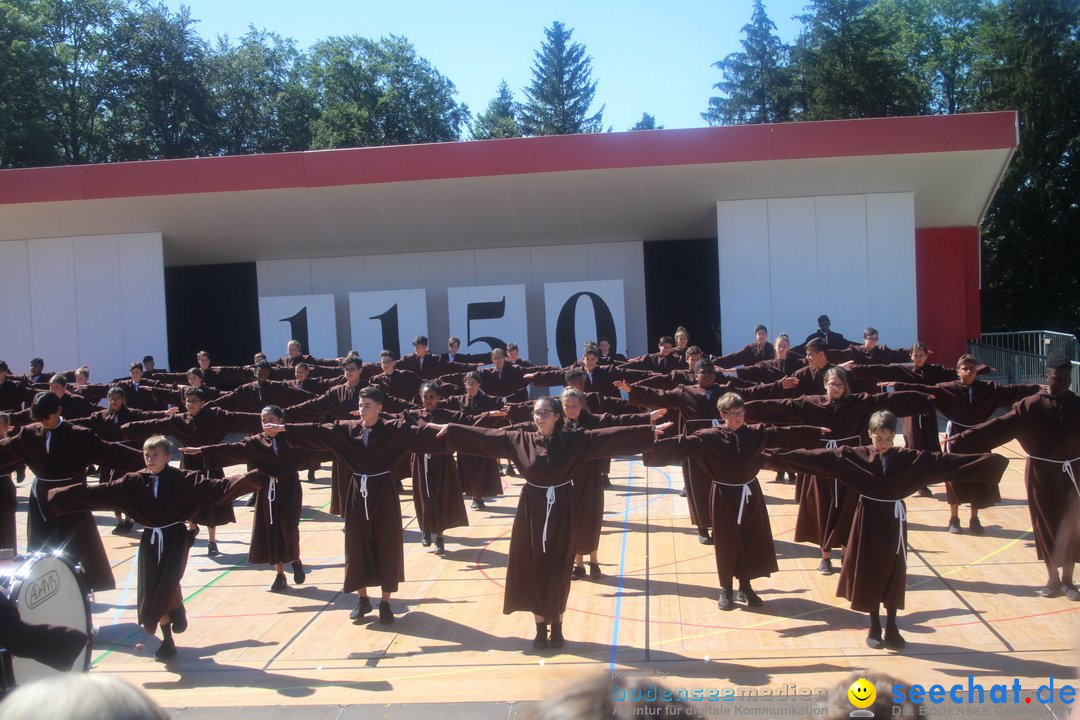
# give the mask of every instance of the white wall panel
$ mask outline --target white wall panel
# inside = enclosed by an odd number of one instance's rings
[[[427,302],[428,334],[430,341],[430,351],[437,353],[446,353],[446,340],[450,336],[447,291],[450,287],[472,286],[476,284],[476,260],[474,250],[422,253],[418,255],[420,269],[419,278],[421,286],[427,289]]]
[[[821,313],[817,308],[818,289],[817,258],[814,224],[814,206],[812,198],[791,198],[768,201],[770,270],[772,301],[770,322],[766,323],[772,336],[785,332],[791,333],[793,343],[799,343],[804,335],[817,327],[813,320]],[[752,323],[743,330],[742,338],[749,338],[753,328]],[[734,345],[733,350],[742,345]]]
[[[36,239],[28,241],[31,316],[33,327],[33,354],[44,358],[46,371],[69,370],[79,365],[73,242],[71,237]]]
[[[822,313],[829,314],[834,329],[857,340],[866,325],[874,325],[881,332],[882,340],[897,348],[913,341],[916,327],[914,232],[914,202],[911,193],[774,199],[766,201],[734,201],[717,203],[723,335],[725,352],[748,343],[752,326],[764,321],[773,336],[787,331],[797,345],[816,327],[816,317]],[[761,270],[763,254],[769,271]],[[763,220],[760,207],[768,206]]]
[[[626,332],[616,349],[629,357],[644,353],[651,346],[647,338],[646,315],[646,296],[644,282],[644,258],[642,242],[624,242],[620,243],[595,243],[587,245],[588,255],[588,280],[600,280],[621,279],[624,284],[624,291],[626,322]]]
[[[493,347],[516,341],[522,358],[530,359],[525,285],[476,286],[448,289],[449,325],[451,334],[461,338],[461,351],[468,353],[488,353]]]
[[[258,292],[260,296],[306,295],[317,292],[312,284],[312,261],[307,259],[291,259],[287,260],[260,261],[256,263]]]
[[[881,334],[881,342],[895,348],[909,345],[917,340],[917,315],[915,261],[914,196],[911,192],[867,195],[867,239],[869,263],[868,275],[870,292],[868,303],[870,317]]]
[[[549,283],[544,284],[547,337],[547,364],[557,366],[566,366],[581,356],[584,342],[605,337],[613,343],[613,347],[621,347],[624,343],[625,325],[624,283],[620,280]],[[608,323],[610,327],[603,329],[603,325]],[[560,358],[560,348],[563,352]]]
[[[358,351],[365,362],[377,362],[380,352],[385,349],[395,351],[399,358],[412,351],[412,341],[418,335],[426,335],[428,323],[425,289],[403,289],[349,293],[351,332],[351,346]]]
[[[94,236],[73,238],[75,278],[75,292],[78,302],[75,309],[77,330],[78,362],[90,366],[92,382],[103,382],[126,375],[127,365],[137,358],[127,356],[123,340],[125,320],[121,283],[123,273],[141,273],[143,269],[137,259],[121,258],[116,236]],[[140,353],[139,360],[147,353]]]
[[[13,373],[20,374],[28,371],[28,361],[33,355],[33,339],[30,304],[28,250],[26,241],[0,242],[0,329],[0,360],[5,360]]]
[[[337,357],[337,332],[336,315],[333,294],[317,295],[273,296],[259,298],[261,348],[270,360],[286,355],[288,343],[293,339],[300,340],[303,351],[319,358]]]
[[[350,321],[349,293],[366,289],[366,263],[363,257],[314,258],[310,262],[312,292],[320,294],[333,294],[337,324],[338,349],[336,356],[343,356],[353,348]]]
[[[746,344],[756,324],[769,321],[772,301],[770,289],[769,221],[768,207],[765,199],[717,203],[718,253],[723,346],[725,353]]]
[[[862,331],[871,321],[868,308],[867,239],[867,212],[865,196],[835,196],[815,198],[815,227],[817,250],[817,296],[814,314],[828,314],[832,323],[832,328],[852,339],[860,339]],[[811,323],[807,333],[817,325]]]
[[[120,377],[127,374],[127,364],[133,361],[141,361],[145,355],[153,355],[161,367],[166,367],[168,355],[168,334],[164,282],[163,236],[159,233],[117,235],[117,249],[120,267],[119,292],[121,298],[124,363],[118,372],[111,372],[108,377]],[[104,378],[95,368],[91,378]]]

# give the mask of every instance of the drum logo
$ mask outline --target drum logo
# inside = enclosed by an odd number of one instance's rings
[[[56,594],[60,588],[60,579],[58,573],[54,570],[49,572],[42,577],[30,583],[25,589],[25,594],[21,593],[26,599],[27,607],[31,609],[35,608],[48,600]]]

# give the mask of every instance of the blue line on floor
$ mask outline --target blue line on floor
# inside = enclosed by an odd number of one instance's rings
[[[629,534],[628,528],[630,513],[630,496],[628,492],[624,514],[624,528],[618,575],[618,581],[616,589],[616,600],[610,658],[609,662],[611,670],[615,670],[618,648],[619,623],[623,590],[623,577]],[[628,478],[627,483],[629,488],[633,481],[633,473],[634,461],[630,460],[629,465]]]

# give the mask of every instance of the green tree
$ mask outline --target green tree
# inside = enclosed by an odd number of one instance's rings
[[[109,126],[116,160],[177,158],[216,153],[218,145],[216,139],[216,117],[209,88],[209,66],[206,43],[196,35],[188,8],[183,7],[173,14],[166,6],[142,3],[124,14],[115,31],[115,61],[122,74],[117,89],[118,100],[113,108]]]
[[[426,60],[417,56],[411,44],[404,38],[392,36],[376,42],[357,36],[331,38],[318,42],[311,50],[308,70],[310,83],[316,99],[316,116],[313,122],[313,147],[326,148],[452,141],[459,139],[461,128],[468,118],[468,107],[455,101],[456,87]]]
[[[525,134],[533,136],[601,132],[603,107],[593,115],[588,115],[595,96],[596,84],[592,79],[591,59],[582,44],[571,41],[573,31],[566,28],[563,23],[555,21],[550,28],[544,28],[545,39],[534,58],[531,84],[523,90],[525,100],[520,113],[520,121]]]
[[[41,35],[40,23],[29,0],[0,0],[0,80],[0,168],[5,168],[52,164],[58,160],[54,126],[50,124],[47,110],[51,94],[46,79],[52,55],[38,40]]]
[[[264,153],[306,149],[311,145],[310,123],[313,113],[312,98],[299,78],[301,57],[292,40],[283,40],[279,35],[250,28],[235,47],[225,38],[219,38],[217,49],[209,58],[209,83],[218,117],[218,138],[223,152],[227,154]]]
[[[41,17],[39,43],[50,51],[51,60],[46,68],[45,78],[50,88],[47,110],[61,162],[71,164],[108,160],[107,144],[104,134],[104,124],[117,80],[117,71],[112,54],[114,28],[124,8],[117,0],[37,0],[32,9]]]
[[[643,112],[642,117],[629,129],[630,131],[664,129],[663,126],[656,126],[656,116]]]
[[[510,89],[505,80],[500,83],[496,97],[491,100],[484,112],[478,115],[472,129],[472,137],[477,140],[522,137],[522,130],[517,118],[517,107]]]
[[[1080,245],[1076,229],[1080,227],[1080,4],[1073,0],[1000,0],[982,27],[982,50],[975,71],[979,110],[1016,109],[1019,116],[1019,145],[986,216],[982,230],[984,253],[984,325],[989,329],[1049,328],[1077,333],[1080,327]]]
[[[899,53],[893,38],[877,13],[872,11],[872,0],[811,0],[807,14],[800,17],[805,27],[793,50],[793,63],[799,100],[798,117],[809,120],[919,114],[926,110],[929,100],[905,58]]]
[[[792,119],[792,84],[789,64],[790,48],[783,44],[775,33],[776,26],[767,16],[762,0],[754,0],[751,22],[742,28],[742,52],[733,53],[713,64],[723,73],[723,79],[714,86],[722,95],[710,98],[709,107],[701,116],[711,125],[788,122]]]

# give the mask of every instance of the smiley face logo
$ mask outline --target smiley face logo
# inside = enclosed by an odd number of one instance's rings
[[[849,687],[848,693],[848,697],[853,706],[857,708],[866,708],[873,704],[876,698],[876,690],[873,684],[869,682],[864,678],[860,678]]]

